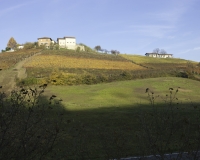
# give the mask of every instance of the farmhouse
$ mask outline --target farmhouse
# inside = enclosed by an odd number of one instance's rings
[[[173,56],[173,54],[166,54],[152,53],[146,53],[145,55],[149,57],[153,57],[162,58],[172,58]]]
[[[44,45],[47,47],[45,48],[49,48],[52,42],[53,43],[55,42],[53,41],[52,40],[52,39],[48,37],[41,37],[43,38],[38,38],[38,44],[39,46]]]
[[[73,50],[77,50],[75,49],[80,48],[80,50],[84,51],[84,49],[85,51],[84,46],[78,45],[76,43],[76,38],[74,37],[66,37],[62,38],[57,38],[57,42],[60,48],[65,48]]]

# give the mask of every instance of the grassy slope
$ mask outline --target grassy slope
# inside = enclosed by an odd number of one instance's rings
[[[69,86],[52,86],[47,89],[49,91],[56,94],[64,100],[63,104],[64,103],[68,109],[73,110],[83,110],[85,109],[118,106],[131,105],[133,106],[139,104],[146,104],[148,103],[145,92],[145,88],[150,88],[156,93],[165,95],[170,87],[176,88],[181,86],[179,95],[181,101],[185,102],[186,100],[191,98],[191,101],[195,102],[199,102],[200,96],[200,92],[198,88],[200,87],[200,83],[197,81],[181,78],[168,77],[166,78],[153,78],[138,80],[129,81],[115,82],[104,84],[91,85]]]
[[[160,69],[164,70],[175,69],[185,69],[187,68],[189,64],[197,65],[197,62],[191,61],[186,60],[177,58],[156,58],[143,56],[137,55],[129,55],[121,54],[122,57],[132,61],[132,62],[140,65],[143,66],[153,69],[155,69],[159,70]]]
[[[91,85],[69,86],[48,86],[46,93],[48,97],[54,94],[63,99],[63,104],[67,113],[64,118],[63,128],[67,127],[66,121],[71,120],[76,124],[82,123],[85,127],[81,133],[84,139],[84,143],[77,142],[78,145],[82,145],[83,148],[88,148],[89,152],[91,152],[92,156],[97,157],[104,154],[102,150],[102,138],[99,134],[100,132],[110,140],[105,140],[106,146],[114,149],[116,142],[111,143],[110,141],[114,134],[121,135],[125,138],[126,145],[123,145],[121,141],[118,145],[124,147],[123,153],[120,156],[123,157],[141,154],[139,149],[137,148],[138,140],[135,136],[140,127],[140,125],[137,120],[138,115],[142,113],[142,111],[146,111],[150,108],[145,89],[150,88],[157,94],[165,96],[166,93],[169,93],[168,87],[181,87],[178,95],[180,103],[184,104],[187,106],[185,111],[181,111],[185,114],[190,110],[191,101],[195,103],[199,103],[200,95],[199,86],[200,88],[200,82],[188,79],[166,77],[168,78],[156,78],[128,81]],[[128,59],[131,57],[138,63],[155,63],[159,64],[174,63],[186,64],[187,60],[165,59],[158,59],[140,56],[129,56]],[[64,155],[68,149],[73,149],[73,144],[64,136],[58,145],[59,146],[64,149],[59,154]],[[116,149],[114,154],[115,156],[119,150]],[[155,102],[161,102],[158,98]],[[67,137],[73,137],[73,135],[67,135]],[[110,60],[114,58],[109,56]],[[98,57],[101,55],[96,55],[94,56]],[[118,57],[117,60],[122,61]],[[70,55],[73,57],[77,55]],[[106,55],[104,59],[107,59]]]
[[[141,125],[138,121],[138,115],[141,115],[144,111],[148,111],[151,107],[148,100],[145,90],[147,87],[151,89],[155,92],[155,95],[159,95],[165,97],[166,93],[169,93],[169,87],[175,87],[173,88],[181,87],[178,93],[178,97],[181,104],[180,108],[185,106],[185,109],[180,112],[183,115],[187,115],[193,117],[196,112],[191,112],[191,102],[199,104],[200,94],[200,83],[194,80],[179,78],[171,78],[155,78],[139,80],[118,82],[103,84],[91,85],[69,86],[49,86],[46,90],[50,97],[52,93],[63,99],[63,104],[68,114],[65,115],[65,120],[72,119],[76,125],[76,123],[80,123],[85,126],[80,136],[85,140],[83,144],[79,144],[88,149],[92,157],[97,157],[104,154],[104,146],[102,150],[102,143],[106,143],[106,147],[111,147],[109,152],[114,154],[115,156],[119,150],[113,146],[119,145],[123,147],[119,156],[124,157],[142,154],[137,145],[140,143],[136,137]],[[61,147],[64,147],[64,143],[70,143],[63,137]],[[115,138],[119,138],[124,140],[116,144]],[[158,99],[157,98],[156,103],[165,103]],[[107,139],[102,140],[102,136],[106,136]],[[172,148],[173,151],[177,151],[177,148]]]
[[[123,54],[119,55],[125,58],[133,61],[139,64],[146,63],[187,63],[188,61],[188,60],[176,58],[156,58],[143,56],[137,55],[132,55]]]

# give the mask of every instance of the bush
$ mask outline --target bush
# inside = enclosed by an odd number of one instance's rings
[[[10,96],[6,96],[4,92],[0,91],[0,154],[0,159],[44,159],[50,155],[57,139],[61,132],[60,131],[59,126],[62,120],[62,112],[58,112],[52,111],[54,107],[59,101],[55,99],[56,95],[52,95],[49,100],[45,100],[42,95],[47,85],[45,84],[37,88],[26,88],[22,87],[18,90],[12,91]]]
[[[169,94],[166,94],[164,97],[159,95],[155,96],[153,90],[152,92],[149,88],[145,89],[149,99],[150,104],[150,108],[146,111],[140,114],[138,118],[141,124],[141,128],[137,135],[139,140],[138,145],[140,148],[142,155],[153,155],[156,159],[158,158],[164,160],[167,153],[169,153],[169,155],[174,152],[178,153],[177,160],[179,156],[180,157],[185,157],[185,159],[199,159],[199,153],[200,145],[199,147],[200,139],[199,116],[198,110],[196,105],[194,103],[191,107],[183,105],[184,104],[179,105],[179,101],[177,95],[179,90],[179,86],[177,89],[169,88]],[[164,103],[160,104],[156,103],[160,98]],[[185,107],[190,108],[185,112]],[[168,159],[174,159],[169,157],[168,157]]]

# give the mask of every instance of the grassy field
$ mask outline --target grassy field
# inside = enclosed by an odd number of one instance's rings
[[[137,55],[133,55],[121,54],[120,56],[124,57],[125,58],[133,61],[139,64],[146,63],[175,63],[177,64],[188,63],[188,60],[176,58],[156,58],[144,56]]]
[[[199,86],[200,84],[198,81],[194,81],[187,79],[181,78],[167,77],[165,78],[154,78],[138,80],[118,82],[109,83],[105,84],[90,85],[68,86],[62,87],[64,86],[51,86],[46,90],[51,90],[51,92],[56,94],[60,97],[64,99],[64,103],[68,109],[73,109],[78,110],[94,108],[105,107],[125,105],[129,106],[130,105],[145,104],[149,103],[146,97],[145,90],[146,88],[150,88],[157,94],[161,94],[167,93],[169,88],[171,87],[175,88],[180,87],[179,99],[184,103],[186,99],[192,98],[191,101],[195,102],[199,102],[200,96],[200,92],[197,86]]]
[[[185,69],[189,66],[188,65],[194,64],[192,65],[197,65],[197,62],[185,60],[186,59],[172,58],[156,58],[143,56],[137,55],[129,55],[121,54],[120,56],[128,60],[130,60],[136,64],[138,64],[145,67],[153,69],[160,69],[164,70],[175,69]]]
[[[166,93],[170,96],[169,92],[169,88],[174,87],[172,94],[175,94],[177,87],[179,87],[178,100],[174,99],[174,106],[178,122],[187,116],[192,123],[197,115],[198,117],[200,106],[200,89],[199,91],[200,82],[181,78],[153,78],[148,79],[130,81],[116,82],[104,84],[72,86],[48,86],[46,90],[46,95],[50,96],[54,94],[63,100],[63,105],[66,111],[64,119],[64,123],[62,127],[65,129],[70,127],[70,125],[78,127],[78,132],[76,137],[74,140],[73,135],[77,132],[69,133],[64,133],[64,135],[61,139],[62,143],[57,144],[59,148],[62,148],[58,154],[61,156],[65,155],[69,157],[77,156],[90,157],[89,159],[107,159],[106,156],[110,158],[123,157],[146,154],[152,154],[150,150],[144,152],[141,149],[141,144],[146,143],[137,136],[141,135],[145,132],[141,122],[139,121],[139,117],[145,117],[146,113],[154,113],[154,109],[150,104],[147,93],[145,93],[146,88],[150,88],[154,93],[155,97],[159,94],[160,98],[155,99],[156,106],[160,109],[162,116],[161,118],[165,117],[169,106],[163,101],[166,100]],[[182,123],[178,125],[179,130],[173,135],[175,136],[170,139],[174,141],[170,145],[170,150],[163,147],[163,151],[166,152],[176,151],[179,149],[180,137],[181,134],[185,128],[183,128],[184,124]],[[160,137],[161,133],[154,133],[152,130],[152,134],[158,134],[161,140],[166,138],[166,134]],[[152,126],[153,120],[147,118],[147,124],[149,123],[152,128],[156,126]],[[196,133],[196,128],[190,128],[190,133]],[[162,125],[162,127],[167,128],[168,124]],[[75,142],[78,148],[73,148]],[[73,122],[68,125],[67,120]],[[176,105],[177,101],[180,105]]]

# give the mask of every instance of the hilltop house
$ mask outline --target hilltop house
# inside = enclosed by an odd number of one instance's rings
[[[85,50],[84,46],[80,45],[77,45],[76,42],[76,38],[74,37],[66,37],[62,38],[57,38],[57,42],[60,48],[65,48],[73,50],[76,50],[79,46],[80,50],[84,51]]]
[[[172,58],[173,56],[173,54],[166,54],[152,53],[146,53],[145,55],[149,57],[153,57],[162,58]]]
[[[24,47],[24,45],[18,45],[17,48],[19,49],[23,49]]]
[[[47,37],[41,37],[43,38],[38,38],[38,46],[44,45],[48,48],[49,48],[51,43],[55,43],[54,42],[51,38]]]

